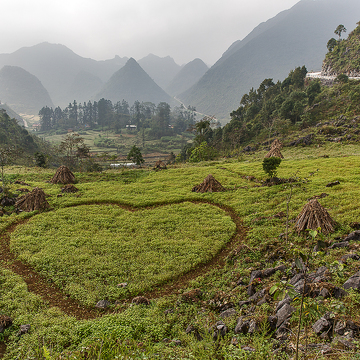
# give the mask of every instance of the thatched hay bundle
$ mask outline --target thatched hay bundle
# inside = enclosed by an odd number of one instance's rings
[[[323,234],[327,234],[334,231],[335,221],[331,218],[329,214],[325,208],[321,206],[317,199],[312,199],[305,205],[301,212],[297,217],[295,221],[295,230],[299,233],[309,229],[315,230],[320,227]]]
[[[278,148],[280,150],[282,147],[283,146],[281,142],[277,139],[275,139],[272,143],[270,147],[271,149]]]
[[[163,161],[159,160],[155,163],[154,170],[162,170],[167,169],[167,167],[166,165]]]
[[[222,186],[220,182],[215,179],[210,173],[204,180],[201,184],[198,185],[193,187],[192,191],[194,192],[198,192],[202,193],[207,192],[219,192],[227,190]]]
[[[50,206],[46,199],[46,195],[44,191],[40,188],[36,187],[29,193],[19,198],[17,202],[15,203],[15,207],[28,212],[36,210],[44,210],[50,207]]]
[[[279,148],[275,147],[276,148],[271,148],[269,152],[265,155],[265,158],[276,157],[283,159],[284,158],[282,154],[281,153]]]
[[[79,191],[79,189],[75,187],[75,186],[71,184],[69,184],[65,185],[62,189],[61,187],[61,192],[64,193],[74,193],[78,191]]]
[[[57,170],[51,181],[52,184],[59,184],[57,183],[66,184],[70,184],[75,183],[75,177],[73,173],[71,172],[69,168],[63,165],[57,169]]]

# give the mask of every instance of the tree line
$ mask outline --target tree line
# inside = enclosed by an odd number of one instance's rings
[[[196,120],[195,108],[190,106],[186,108],[183,104],[171,110],[169,103],[161,102],[157,105],[150,102],[143,102],[135,101],[131,107],[126,100],[119,101],[114,104],[109,100],[103,98],[98,101],[79,103],[75,100],[63,109],[56,107],[55,109],[45,106],[39,111],[41,131],[63,130],[66,131],[70,129],[74,130],[91,129],[97,128],[111,130],[119,132],[128,125],[135,125],[137,130],[147,129],[147,135],[153,138],[182,133]]]

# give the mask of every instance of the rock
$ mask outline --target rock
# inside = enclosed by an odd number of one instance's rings
[[[181,346],[182,342],[181,344],[181,340],[175,339],[173,339],[172,342],[173,343],[177,346]]]
[[[344,283],[343,288],[345,289],[349,289],[351,288],[356,289],[360,289],[360,271],[359,271],[353,275]]]
[[[253,295],[248,299],[248,301],[255,302],[260,299],[264,297],[266,293],[266,289],[265,288],[261,290],[260,290]]]
[[[248,332],[249,334],[253,334],[258,331],[258,327],[255,320],[251,319],[253,320],[250,320],[249,328]]]
[[[123,288],[127,287],[128,283],[124,282],[125,283],[121,283],[117,284],[117,287],[122,287]]]
[[[199,341],[201,341],[203,339],[198,330],[195,326],[191,325],[189,325],[186,329],[186,331],[185,329],[186,334],[193,334],[195,338]]]
[[[286,297],[282,300],[278,302],[275,312],[277,313],[282,307],[283,306],[286,304],[288,304],[289,305],[291,301],[290,297],[286,296],[288,297]]]
[[[339,335],[344,335],[346,328],[346,323],[342,320],[338,320],[334,328],[334,332]]]
[[[224,338],[228,331],[228,330],[227,326],[222,321],[218,321],[215,326],[215,329],[213,335],[213,339],[214,341],[218,339],[220,335],[222,338],[223,336]]]
[[[250,279],[249,284],[250,284],[256,279],[261,279],[262,277],[262,271],[260,270],[255,270],[253,271],[252,271],[250,275]]]
[[[360,256],[356,254],[346,254],[341,257],[341,261],[344,263],[349,259],[356,260],[356,261],[360,260]]]
[[[331,182],[326,185],[326,187],[332,187],[340,184],[340,182],[338,181],[333,181],[335,182]]]
[[[101,309],[105,309],[111,305],[111,303],[107,300],[101,300],[94,306]]]
[[[251,304],[251,301],[245,300],[247,301],[239,301],[238,306],[239,304],[239,308],[243,307],[243,306]]]
[[[276,330],[277,318],[277,316],[269,316],[267,320],[267,322],[269,326],[269,328],[271,332]]]
[[[322,288],[321,291],[320,291],[318,296],[320,296],[324,298],[325,299],[330,298],[331,296],[331,294],[328,289],[324,288]]]
[[[328,249],[342,248],[347,247],[349,246],[349,242],[347,241],[342,241],[344,242],[333,243]]]
[[[357,348],[356,345],[347,339],[343,337],[340,337],[340,336],[336,338],[336,340],[337,342],[342,344],[345,348],[353,350]]]
[[[293,141],[289,143],[289,146],[299,146],[297,145],[307,146],[312,144],[312,139],[314,134],[310,134],[306,136]]]
[[[246,335],[248,333],[250,326],[250,321],[251,320],[245,319],[242,317],[241,316],[238,320],[237,324],[234,330],[234,333],[237,334],[242,334]]]
[[[250,297],[254,295],[256,292],[256,286],[252,284],[251,283],[248,287],[247,292],[248,296],[250,296]]]
[[[4,332],[4,330],[12,325],[12,320],[9,316],[5,315],[0,315],[0,333]]]
[[[226,310],[222,312],[221,312],[219,316],[222,318],[227,318],[233,316],[237,314],[237,311],[233,308],[231,308]]]
[[[245,351],[252,352],[254,352],[257,351],[253,348],[249,346],[242,346],[241,349]]]
[[[353,232],[348,235],[343,241],[360,241],[360,230],[357,230]]]
[[[275,335],[276,339],[283,341],[287,340],[288,336],[290,332],[290,330],[288,322],[285,322],[276,330]]]
[[[334,287],[333,292],[333,294],[334,298],[339,299],[345,296],[346,295],[346,291],[338,287]]]
[[[165,316],[166,315],[174,313],[174,310],[170,308],[171,309],[166,309],[164,312]]]
[[[293,307],[286,303],[285,303],[276,314],[277,318],[277,322],[276,327],[279,328],[284,322],[290,318],[292,314],[295,310]]]
[[[18,334],[17,332],[17,336],[20,336],[25,334],[28,333],[31,327],[31,325],[30,324],[26,324],[24,325],[20,325],[20,328]]]
[[[133,298],[131,303],[137,305],[150,305],[150,300],[145,297],[142,296],[138,296]]]
[[[322,334],[323,332],[327,332],[330,328],[331,325],[330,322],[323,317],[322,317],[314,323],[312,327],[315,333],[318,335]]]

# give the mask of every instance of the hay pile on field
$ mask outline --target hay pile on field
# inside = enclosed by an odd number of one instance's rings
[[[165,163],[163,161],[159,160],[155,163],[155,165],[153,169],[156,170],[162,170],[167,169],[167,167]]]
[[[61,192],[64,193],[74,193],[78,191],[79,191],[79,189],[75,187],[75,186],[71,184],[69,184],[65,185],[62,189],[61,187]]]
[[[271,149],[276,148],[278,148],[280,150],[282,147],[283,146],[281,142],[277,139],[275,139],[272,143],[270,147]]]
[[[192,191],[195,192],[205,193],[206,192],[219,192],[227,190],[222,186],[220,182],[215,179],[210,173],[204,180],[201,184],[198,185],[193,187]]]
[[[69,168],[63,165],[57,169],[57,170],[51,181],[52,184],[59,184],[57,183],[66,184],[70,184],[75,183],[75,177],[73,173],[71,172]]]
[[[308,229],[315,230],[320,227],[323,234],[327,234],[334,231],[335,221],[331,217],[325,208],[321,206],[317,199],[312,199],[305,205],[301,212],[298,216],[295,221],[295,229],[298,233],[303,232]]]
[[[282,147],[282,146],[281,142],[277,139],[275,139],[271,145],[270,150],[265,156],[265,158],[276,157],[278,157],[282,159],[284,158],[280,150]]]
[[[50,206],[46,199],[46,195],[44,191],[40,188],[36,187],[29,193],[19,198],[19,200],[15,203],[15,207],[27,212],[33,211],[36,210],[44,210],[50,207]]]

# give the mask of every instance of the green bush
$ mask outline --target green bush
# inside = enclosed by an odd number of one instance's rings
[[[281,158],[277,157],[270,157],[268,158],[264,158],[263,163],[263,169],[265,172],[267,174],[272,178],[276,176],[277,174],[277,169],[281,162]]]

